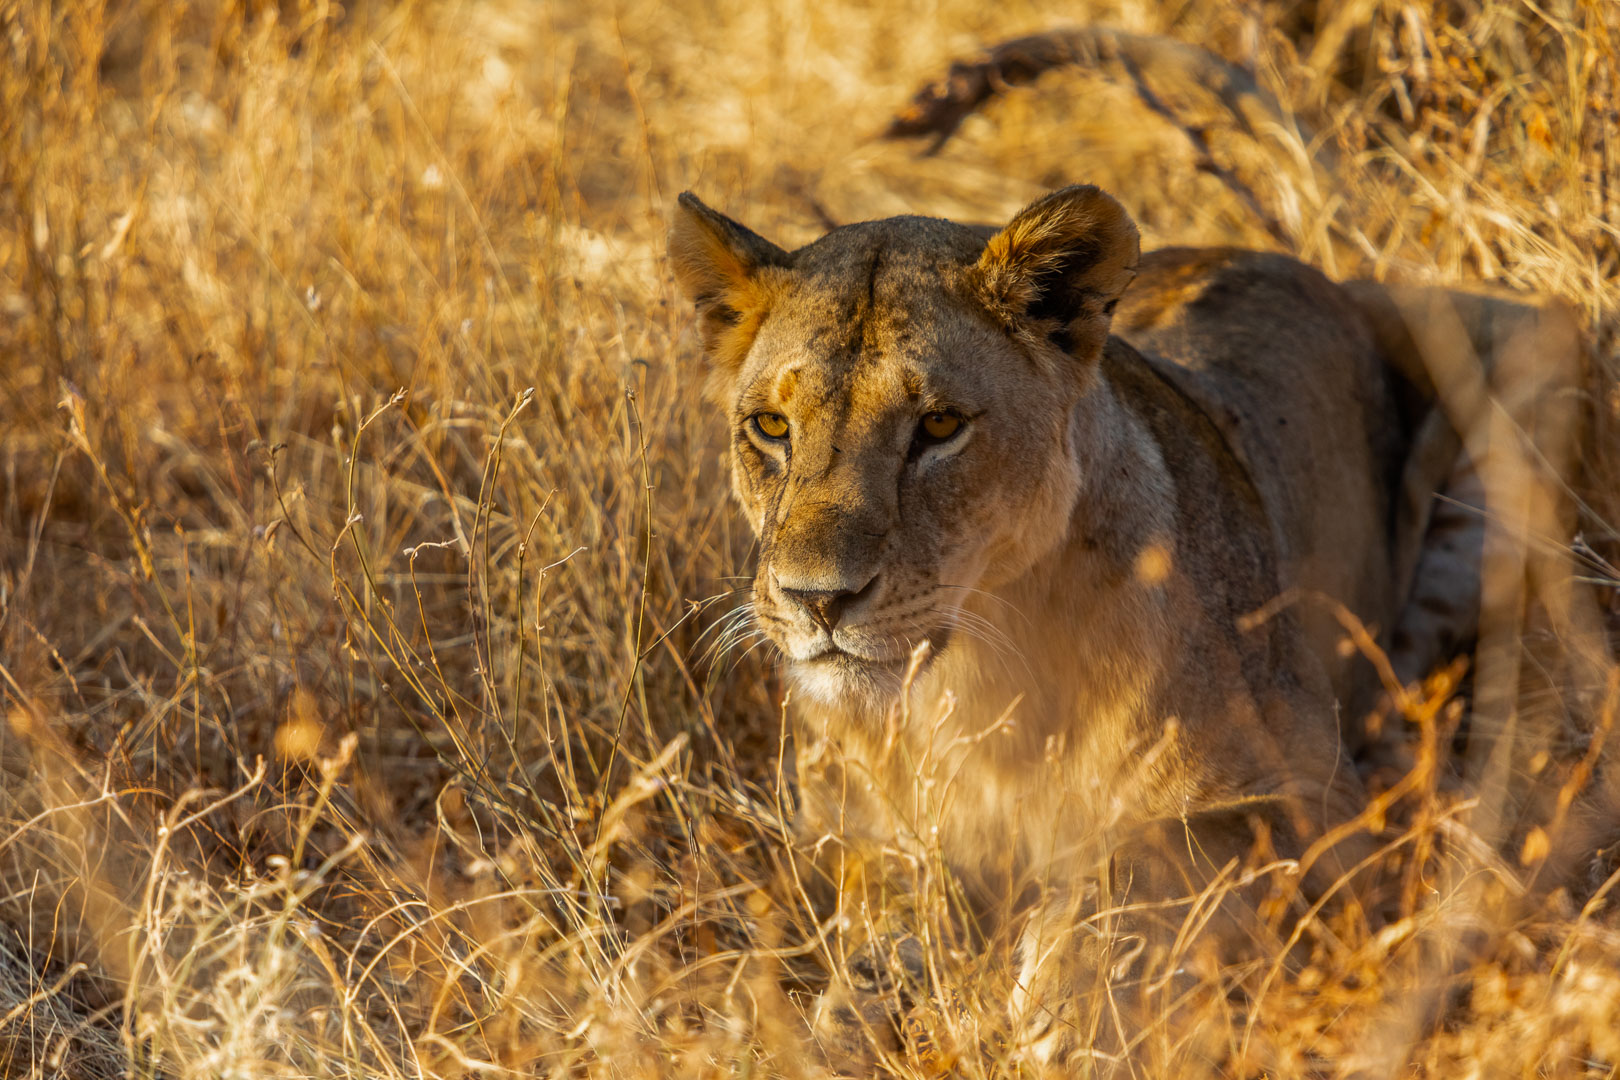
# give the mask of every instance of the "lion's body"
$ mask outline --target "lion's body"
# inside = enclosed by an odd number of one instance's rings
[[[798,741],[801,838],[837,881],[885,860],[920,866],[935,852],[985,912],[1009,911],[1033,897],[1072,924],[1088,882],[1150,900],[1192,895],[1253,850],[1296,857],[1362,805],[1360,784],[1342,738],[1378,689],[1346,640],[1344,614],[1386,638],[1410,598],[1469,632],[1478,597],[1413,593],[1412,574],[1430,517],[1420,509],[1456,469],[1458,439],[1424,435],[1433,400],[1413,402],[1413,364],[1369,310],[1384,293],[1352,292],[1283,255],[1177,248],[1138,258],[1134,228],[1117,204],[1094,188],[1069,188],[1033,205],[999,233],[910,217],[845,227],[791,254],[694,202],[686,202],[671,244],[677,270],[703,316],[713,396],[730,416],[734,489],[762,543],[751,612],[788,660]],[[1034,946],[1023,949],[1022,1010],[1060,1006],[1098,957],[1061,963]],[[1354,838],[1313,863],[1306,888],[1340,874],[1360,850]],[[1478,571],[1438,577],[1451,592],[1477,591]],[[1129,934],[1149,937],[1154,915],[1125,920]]]
[[[807,702],[806,831],[833,828],[845,840],[939,842],[957,873],[991,888],[1062,875],[1062,862],[1095,866],[1104,843],[1134,820],[1179,817],[1207,806],[1288,792],[1304,796],[1316,824],[1354,812],[1357,782],[1341,755],[1334,703],[1350,666],[1317,606],[1292,605],[1245,631],[1239,625],[1290,588],[1335,598],[1372,626],[1388,625],[1396,604],[1389,563],[1391,508],[1400,452],[1383,367],[1366,327],[1333,284],[1290,259],[1239,252],[1166,252],[1146,257],[1113,319],[1119,336],[1106,347],[1085,407],[1094,424],[1082,456],[1089,463],[1065,539],[1013,581],[964,600],[965,611],[999,631],[994,637],[957,639],[913,681],[908,714],[919,721],[896,730],[844,715],[839,702]],[[873,785],[847,775],[852,759]]]

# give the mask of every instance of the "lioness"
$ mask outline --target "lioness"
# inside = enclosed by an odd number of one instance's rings
[[[874,851],[942,854],[951,873],[987,910],[1036,897],[1021,953],[1020,1000],[1030,1052],[1050,1058],[1076,1043],[1063,1011],[1089,980],[1170,942],[1182,912],[1126,911],[1112,942],[1072,932],[1079,915],[1109,903],[1192,896],[1253,848],[1295,859],[1364,800],[1341,738],[1338,710],[1366,702],[1332,604],[1387,634],[1407,593],[1420,521],[1401,508],[1419,410],[1412,407],[1412,376],[1391,365],[1362,302],[1311,268],[1280,254],[1178,248],[1140,255],[1137,229],[1117,200],[1093,186],[1072,186],[1038,200],[998,231],[912,216],[844,226],[791,253],[683,194],[670,239],[674,271],[699,313],[711,399],[726,412],[734,491],[761,543],[751,615],[785,658],[797,735],[801,838],[834,862]],[[1313,859],[1306,877],[1334,878],[1355,862],[1354,841]]]

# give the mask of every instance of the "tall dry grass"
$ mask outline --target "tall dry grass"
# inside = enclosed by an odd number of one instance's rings
[[[973,4],[957,1],[574,4],[71,3],[0,3],[0,799],[0,1071],[16,1076],[374,1076],[819,1074],[803,1017],[837,961],[838,927],[819,924],[786,859],[792,766],[768,657],[703,654],[748,568],[750,538],[727,503],[717,428],[698,401],[695,345],[660,247],[672,196],[690,186],[788,244],[828,224],[902,211],[1001,219],[1050,184],[1090,179],[1121,195],[1150,241],[1287,247],[1335,274],[1497,280],[1570,298],[1595,343],[1578,573],[1616,611],[1616,313],[1620,311],[1616,8],[1599,0],[1448,2]],[[1559,802],[1522,847],[1478,844],[1441,758],[1462,710],[1434,697],[1428,769],[1392,809],[1390,858],[1404,866],[1402,909],[1381,932],[1350,919],[1255,997],[1180,1002],[1199,1022],[1152,1031],[1146,1059],[1165,1075],[1612,1075],[1620,1058],[1620,940],[1608,916],[1612,861],[1580,861],[1591,881],[1535,891],[1537,867],[1586,802]],[[1194,40],[1252,69],[1301,124],[1241,131],[1190,86],[1172,100],[1174,123],[1110,80],[1063,72],[1001,96],[934,154],[874,137],[920,82],[986,42],[1081,19]],[[906,1073],[1009,1074],[1020,1067],[1000,1010],[1008,975],[996,959],[940,943],[932,957],[942,984],[890,1064]],[[1615,694],[1590,673],[1549,677],[1543,695],[1567,722],[1526,766],[1553,793],[1597,788]],[[949,942],[942,899],[920,916]]]

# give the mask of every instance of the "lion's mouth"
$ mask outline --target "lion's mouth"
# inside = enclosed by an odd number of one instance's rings
[[[801,690],[829,705],[856,705],[866,708],[891,706],[915,680],[923,675],[938,658],[948,635],[936,631],[927,635],[930,648],[920,651],[915,647],[923,638],[868,643],[859,639],[836,640],[824,635],[814,648],[788,660],[788,670]]]
[[[916,665],[914,674],[920,674],[935,662],[948,643],[950,636],[948,628],[940,627],[924,636],[908,639],[900,644],[878,648],[859,641],[839,641],[836,635],[825,640],[820,650],[798,662],[810,665],[820,665],[830,670],[846,670],[865,674],[885,672],[900,676]]]
[[[872,655],[829,643],[819,651],[805,658],[802,663],[885,668],[898,666],[904,661],[898,656]]]

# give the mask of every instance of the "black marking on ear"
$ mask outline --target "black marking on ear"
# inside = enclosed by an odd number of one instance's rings
[[[1084,272],[1102,258],[1100,246],[1094,241],[1077,243],[1076,247],[1063,258],[1062,263],[1039,277],[1038,293],[1027,309],[1027,316],[1038,319],[1054,318],[1067,321],[1079,315],[1087,300],[1095,295],[1094,291],[1078,283]]]
[[[726,301],[724,292],[716,290],[701,294],[693,298],[693,305],[705,319],[729,327],[737,326],[742,320],[742,313]]]

